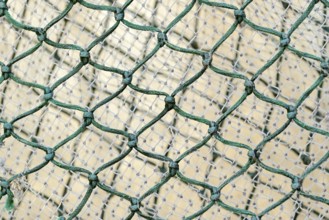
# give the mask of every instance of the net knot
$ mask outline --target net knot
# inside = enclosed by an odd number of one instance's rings
[[[215,122],[211,122],[208,129],[208,133],[211,135],[213,135],[217,132],[218,128],[218,126]]]
[[[297,177],[295,177],[292,182],[291,187],[293,190],[300,190],[301,186],[301,179]]]
[[[164,46],[166,41],[168,40],[167,35],[163,32],[158,32],[157,38],[158,40],[158,42],[161,48],[162,47]]]
[[[4,133],[6,137],[9,137],[11,134],[13,130],[13,125],[10,123],[6,122],[5,124],[4,122]]]
[[[321,72],[324,77],[327,77],[329,74],[329,60],[325,61],[322,61],[320,65],[322,69],[322,70]]]
[[[311,158],[307,153],[303,153],[301,156],[301,161],[302,159],[303,164],[308,165],[312,162]]]
[[[246,16],[244,11],[242,10],[234,10],[234,15],[238,23],[241,23],[244,19]]]
[[[287,110],[288,111],[287,116],[288,119],[294,119],[295,118],[297,114],[297,110],[295,106],[290,105]]]
[[[290,39],[288,35],[284,33],[283,33],[281,37],[280,43],[280,47],[285,47],[289,45],[290,41]]]
[[[1,66],[1,71],[3,75],[3,77],[6,81],[9,77],[10,79],[11,69],[9,66],[6,65],[2,65],[4,66]]]
[[[38,28],[36,32],[37,37],[38,41],[43,42],[46,38],[46,31],[42,28]]]
[[[259,157],[259,151],[257,150],[249,150],[248,152],[248,156],[251,163],[255,163]]]
[[[1,186],[3,190],[6,190],[10,188],[10,185],[8,181],[4,180],[0,182],[0,186]]]
[[[132,72],[130,71],[125,71],[124,73],[124,77],[122,81],[124,83],[122,84],[129,85],[131,83],[132,79]]]
[[[87,111],[86,110],[83,114],[84,122],[86,126],[89,126],[92,122],[94,118],[93,112]]]
[[[246,80],[245,80],[244,84],[246,93],[249,95],[252,93],[255,87],[254,82],[248,79]]]
[[[209,51],[208,53],[204,53],[202,57],[203,57],[202,63],[204,67],[206,67],[210,65],[212,61],[212,55]]]
[[[170,109],[174,108],[175,104],[175,98],[172,96],[166,96],[164,102],[165,100],[165,107],[170,110]]]
[[[43,98],[46,102],[47,101],[51,100],[53,96],[53,92],[52,92],[51,88],[47,87],[44,89],[44,93]]]
[[[49,161],[53,160],[54,156],[55,158],[55,153],[53,149],[49,148],[48,150],[47,148],[47,153],[45,157],[46,162],[47,161]]]
[[[8,8],[5,2],[4,1],[0,1],[0,17],[4,15],[6,10],[8,10]]]
[[[88,178],[89,182],[89,185],[93,188],[95,188],[99,180],[97,175],[92,173],[93,174],[89,174]]]
[[[139,205],[140,207],[139,202],[140,201],[136,198],[133,198],[132,197],[131,202],[132,206],[131,204],[130,209],[132,212],[135,212],[139,210]]]
[[[81,1],[79,0],[70,0],[71,3],[75,4]]]
[[[171,177],[175,176],[177,172],[179,169],[179,164],[177,162],[173,161],[172,160],[169,164],[169,173]]]
[[[134,148],[137,147],[137,136],[134,134],[129,134],[128,137],[129,142],[128,140],[128,145],[130,148]]]
[[[84,51],[80,51],[80,58],[81,62],[85,65],[89,63],[90,57],[90,53],[86,50],[82,50]]]
[[[120,8],[116,8],[115,15],[115,20],[118,21],[122,21],[124,18],[124,10],[123,10]]]
[[[4,180],[2,181],[0,181],[0,185],[1,189],[0,192],[0,196],[4,196],[8,194],[8,192],[10,189],[10,183],[8,181]]]
[[[210,197],[211,200],[214,201],[214,202],[219,200],[220,196],[220,191],[216,188],[215,187],[212,191],[212,193]]]

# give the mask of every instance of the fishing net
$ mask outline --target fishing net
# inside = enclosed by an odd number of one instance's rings
[[[0,63],[1,67],[0,90],[0,219],[150,219],[329,219],[329,80],[329,45],[329,4],[328,0],[152,0],[70,0],[0,0]]]

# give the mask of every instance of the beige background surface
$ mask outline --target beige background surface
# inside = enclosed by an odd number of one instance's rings
[[[13,214],[3,210],[4,197],[0,202],[0,218],[5,219],[57,219],[59,209],[64,207],[65,216],[79,204],[88,186],[87,175],[66,171],[49,163],[44,169],[10,183],[15,195],[15,208]],[[310,166],[318,161],[328,150],[329,142],[328,137],[311,133],[293,123],[274,140],[266,144],[261,156],[262,161],[267,165],[285,170],[295,175],[300,175]],[[236,71],[250,78],[273,56],[278,49],[280,39],[254,30],[242,23],[213,55],[213,64],[217,67],[229,71]],[[207,70],[198,80],[185,90],[176,95],[176,104],[186,112],[212,120],[216,120],[239,99],[244,90],[243,80],[232,79]],[[280,60],[276,62],[254,82],[257,90],[270,97],[292,104],[312,85],[319,75],[320,63],[309,59],[302,59],[287,50]],[[273,134],[286,120],[286,109],[261,101],[252,95],[220,125],[219,132],[224,138],[254,147],[265,137],[266,130]],[[169,42],[182,47],[208,51],[235,21],[233,10],[224,9],[197,4],[168,34]],[[245,208],[248,200],[251,199],[249,210],[259,213],[290,191],[291,180],[253,165],[247,172],[226,186],[221,193],[222,201],[234,207]],[[170,93],[202,68],[202,57],[174,51],[165,46],[134,74],[132,83],[142,88],[159,90]],[[188,177],[214,185],[218,185],[239,170],[248,160],[247,151],[223,144],[212,138],[209,143],[180,162],[180,171]],[[174,159],[199,142],[207,133],[208,126],[182,117],[172,111],[139,137],[140,146],[145,150],[162,154]],[[56,159],[65,163],[85,168],[91,171],[117,156],[127,149],[127,139],[121,136],[103,132],[92,125],[85,132],[56,151]],[[164,97],[145,95],[128,88],[122,94],[95,112],[95,120],[112,128],[135,132],[160,113],[164,106]],[[156,46],[157,39],[155,34],[131,29],[120,23],[118,28],[103,42],[91,50],[91,59],[101,64],[127,70],[132,68]],[[24,138],[51,147],[77,130],[82,122],[82,113],[50,104],[38,112],[14,123],[15,132]],[[118,190],[137,197],[159,182],[164,174],[160,169],[164,163],[133,151],[128,157],[99,174],[99,180]],[[173,178],[158,191],[143,201],[142,212],[168,219],[181,219],[196,212],[209,202],[209,192],[203,194],[201,188],[183,183],[177,178]],[[85,107],[91,107],[117,90],[121,85],[121,76],[114,73],[97,70],[88,64],[54,91],[54,98],[60,101]],[[79,52],[55,48],[44,43],[36,52],[13,65],[12,70],[16,76],[28,81],[50,86],[67,73],[79,62]],[[85,47],[115,23],[114,16],[111,12],[91,10],[76,4],[66,17],[51,28],[47,33],[47,37],[56,42],[75,44]],[[281,31],[287,31],[305,9],[309,1],[297,1],[255,0],[245,11],[247,18],[259,25]],[[327,9],[320,2],[292,36],[291,45],[296,49],[323,57],[328,56],[328,34],[321,28],[328,23]],[[190,1],[164,1],[133,1],[125,12],[125,19],[140,25],[153,25],[163,30],[186,6]],[[6,178],[36,166],[44,160],[44,152],[25,145],[10,137],[0,147],[0,176]],[[1,118],[8,121],[42,102],[43,91],[18,84],[9,79],[0,85]],[[35,26],[42,27],[64,10],[68,1],[42,0],[9,0],[8,4],[11,15],[19,21]],[[112,196],[100,189],[95,189],[87,204],[79,215],[79,219],[121,219],[128,216],[130,203],[116,196]],[[291,199],[265,215],[263,219],[293,219],[297,211],[299,219],[329,219],[329,206],[294,194]],[[308,124],[329,131],[329,82],[326,78],[324,83],[311,94],[298,110],[298,118]],[[2,17],[0,21],[0,61],[6,63],[37,43],[36,35],[32,32],[15,29]],[[303,190],[317,196],[328,198],[329,164],[325,162],[304,180]],[[244,219],[218,206],[214,206],[198,219]],[[311,165],[303,164],[301,157],[309,144]],[[125,1],[97,1],[93,4],[121,6]],[[237,0],[222,1],[241,7],[243,1]]]

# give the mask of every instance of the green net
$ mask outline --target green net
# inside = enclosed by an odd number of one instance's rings
[[[1,67],[0,90],[1,127],[0,140],[0,219],[253,219],[329,219],[329,162],[329,64],[328,57],[329,29],[328,14],[329,2],[325,0],[245,0],[228,0],[224,1],[192,0],[89,1],[81,0],[0,0],[0,63]]]

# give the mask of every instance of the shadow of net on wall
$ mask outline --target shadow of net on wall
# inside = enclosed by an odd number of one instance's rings
[[[78,0],[0,0],[0,63],[1,67],[0,88],[0,219],[264,219],[329,219],[329,83],[328,79],[329,69],[329,4],[328,0],[263,0],[225,0],[221,1],[199,0],[92,1]]]

